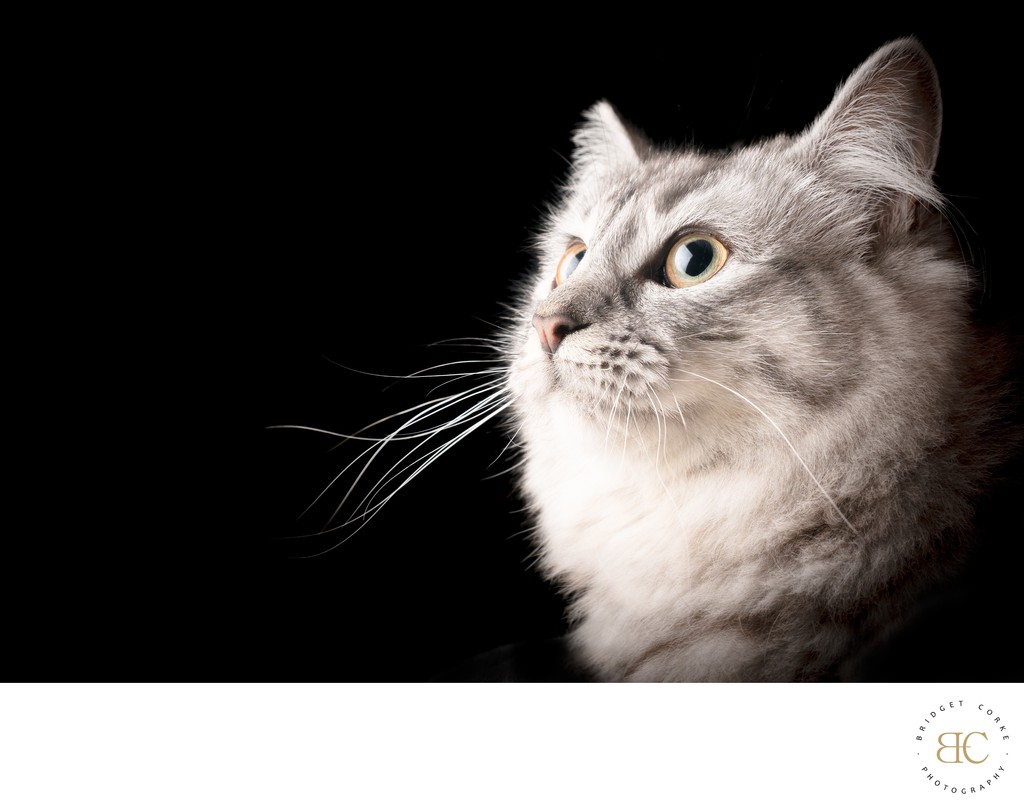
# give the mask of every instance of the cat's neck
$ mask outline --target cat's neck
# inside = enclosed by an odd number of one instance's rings
[[[537,504],[541,533],[545,538],[545,557],[551,572],[574,581],[608,580],[608,586],[629,585],[630,571],[647,582],[662,575],[675,583],[700,574],[701,566],[691,550],[702,556],[725,553],[738,559],[775,532],[765,516],[776,513],[779,499],[789,501],[788,515],[801,511],[818,514],[828,508],[792,448],[769,426],[746,428],[741,441],[699,438],[700,420],[686,424],[645,416],[634,418],[629,429],[599,429],[595,421],[581,419],[567,406],[558,405],[543,422],[524,426],[530,446],[523,482],[531,502]]]

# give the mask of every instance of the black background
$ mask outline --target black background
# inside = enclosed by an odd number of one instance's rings
[[[501,644],[556,635],[564,630],[560,598],[530,567],[527,525],[509,475],[483,479],[515,460],[501,453],[508,439],[497,424],[476,432],[412,483],[357,535],[331,549],[344,534],[302,537],[321,528],[330,511],[302,512],[353,455],[323,435],[267,428],[289,423],[348,433],[422,399],[430,385],[385,380],[356,373],[403,374],[472,355],[437,341],[489,335],[512,285],[531,268],[530,237],[566,170],[572,129],[590,104],[605,97],[655,141],[696,142],[712,149],[804,127],[827,105],[836,86],[877,47],[895,36],[917,33],[938,64],[946,115],[936,179],[955,205],[970,251],[987,272],[980,303],[988,317],[1015,320],[1021,284],[1015,271],[1006,150],[1016,148],[1004,120],[1017,83],[989,26],[873,27],[867,32],[732,31],[714,16],[586,30],[539,20],[528,34],[492,23],[411,17],[397,15],[387,27],[276,19],[232,21],[195,46],[184,42],[158,90],[168,102],[166,151],[187,190],[167,237],[175,241],[176,266],[165,282],[177,302],[165,380],[149,383],[144,397],[155,413],[131,454],[143,464],[118,470],[126,495],[109,494],[78,527],[92,538],[58,541],[39,578],[38,599],[62,603],[60,618],[8,630],[23,679],[374,681],[430,679],[464,658]]]

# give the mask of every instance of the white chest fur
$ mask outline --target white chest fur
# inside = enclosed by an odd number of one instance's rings
[[[737,563],[767,540],[763,516],[770,500],[778,497],[777,485],[787,476],[783,473],[769,478],[751,468],[701,466],[679,425],[634,425],[625,435],[583,422],[565,404],[555,404],[545,422],[533,425],[524,486],[539,511],[539,525],[547,570],[576,586],[596,586],[627,608],[645,612],[681,598],[709,558],[725,564]],[[778,459],[780,472],[790,465],[786,459]],[[758,451],[760,466],[768,460]]]

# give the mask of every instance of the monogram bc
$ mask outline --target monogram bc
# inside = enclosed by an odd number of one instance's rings
[[[1005,766],[1009,752],[1006,743],[1010,738],[1007,728],[997,711],[979,702],[976,712],[971,704],[965,707],[964,700],[945,702],[935,710],[930,712],[918,729],[919,733],[915,738],[926,750],[919,750],[918,756],[934,757],[941,766],[922,766],[921,771],[931,785],[954,794],[982,793],[1006,774]],[[981,765],[988,765],[977,772],[972,766],[963,767],[958,765]]]
[[[939,761],[946,764],[953,763],[958,764],[962,763],[981,764],[989,758],[987,754],[981,758],[972,758],[968,751],[971,745],[970,740],[972,736],[980,736],[987,740],[987,733],[980,731],[972,731],[967,733],[947,731],[938,735],[939,747],[935,755]],[[955,750],[955,759],[943,758],[943,752],[950,749]],[[944,743],[944,738],[952,736],[956,739],[953,744]]]

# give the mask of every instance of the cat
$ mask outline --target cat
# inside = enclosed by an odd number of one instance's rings
[[[895,625],[916,595],[968,553],[973,498],[1006,453],[999,403],[1002,354],[998,346],[982,344],[969,325],[968,294],[971,280],[932,178],[939,145],[942,106],[935,68],[919,41],[907,38],[883,46],[855,71],[807,131],[719,154],[656,148],[603,102],[589,110],[575,138],[574,169],[562,201],[551,213],[538,245],[540,271],[518,307],[518,322],[534,331],[516,349],[508,377],[526,461],[520,485],[536,516],[543,570],[565,588],[572,605],[572,648],[586,671],[598,680],[814,680],[850,677],[858,654]]]
[[[565,678],[607,681],[792,681],[858,679],[873,649],[897,632],[918,598],[964,563],[971,551],[975,501],[1019,443],[1007,397],[1008,348],[972,325],[970,302],[973,280],[933,177],[941,127],[941,99],[935,66],[918,40],[906,37],[880,47],[838,89],[831,103],[806,130],[719,153],[655,145],[603,100],[589,109],[575,134],[571,174],[536,239],[536,271],[520,289],[500,338],[504,370],[474,390],[425,403],[383,441],[427,436],[426,418],[448,408],[467,408],[445,425],[456,434],[443,448],[502,416],[521,455],[517,483],[534,521],[538,566],[566,594],[572,631],[559,647]],[[381,480],[416,478],[438,455],[402,458]],[[395,496],[376,487],[364,502],[364,517]]]

